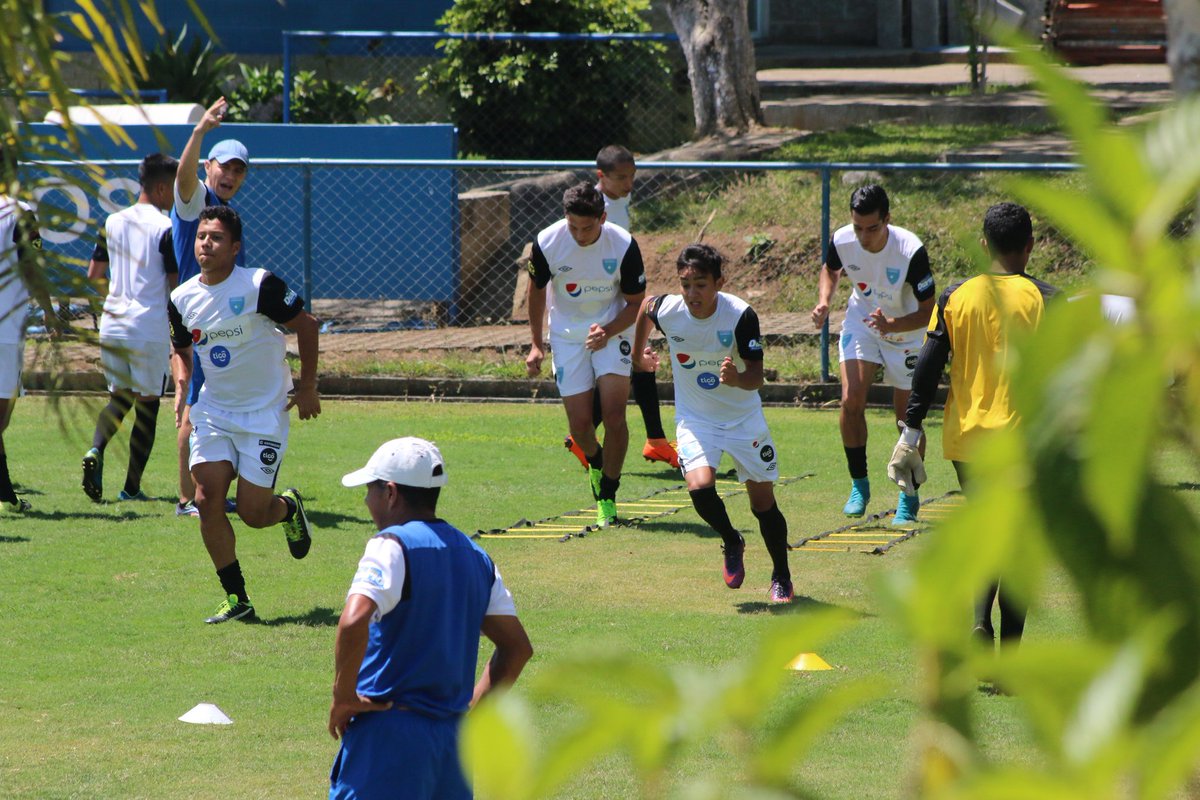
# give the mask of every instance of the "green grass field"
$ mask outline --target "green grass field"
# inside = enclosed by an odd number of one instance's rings
[[[159,502],[91,504],[79,488],[79,460],[89,441],[95,401],[65,400],[60,417],[45,398],[21,401],[5,439],[14,480],[35,507],[28,517],[0,516],[0,796],[7,798],[295,798],[324,796],[335,745],[326,732],[335,623],[365,539],[373,532],[357,491],[338,482],[388,437],[416,434],[437,441],[447,459],[449,480],[439,511],[467,533],[579,508],[591,501],[578,463],[561,448],[564,417],[558,405],[327,401],[319,421],[294,424],[282,481],[304,491],[314,529],[313,552],[300,563],[289,558],[281,530],[251,531],[238,524],[239,554],[261,624],[202,625],[222,596],[193,520],[173,517],[173,429],[165,412],[144,487]],[[891,798],[905,794],[918,710],[915,661],[872,587],[880,574],[904,568],[933,533],[924,534],[881,557],[854,552],[792,552],[797,601],[784,609],[765,604],[770,565],[743,495],[726,500],[733,520],[747,535],[747,581],[734,592],[721,582],[719,540],[690,509],[638,527],[608,530],[568,541],[491,538],[483,542],[512,589],[537,652],[517,690],[527,692],[542,670],[564,657],[621,650],[655,663],[679,663],[710,671],[738,660],[777,614],[803,614],[827,605],[850,609],[861,620],[819,653],[835,670],[793,674],[784,705],[790,707],[843,680],[870,678],[885,688],[881,698],[851,713],[796,770],[804,785],[826,798]],[[839,512],[848,487],[835,412],[773,407],[767,411],[785,476],[815,473],[777,491],[792,540],[845,523]],[[1031,736],[1013,698],[979,694],[975,709],[992,754],[1020,758]],[[1027,641],[1070,637],[1080,626],[1073,596],[1061,574],[1053,573],[1030,616]],[[630,764],[615,756],[595,766],[563,796],[619,799],[639,794]],[[873,512],[895,505],[896,494],[883,473],[895,434],[885,412],[870,412]],[[740,772],[739,762],[718,741],[683,756],[673,780]],[[620,496],[628,500],[680,481],[674,470],[649,465],[631,452]],[[930,421],[929,497],[957,488],[950,467],[940,457],[939,416]],[[535,701],[537,728],[547,740],[572,723],[572,710],[559,704]],[[194,726],[176,720],[199,702],[216,702],[236,723],[231,726]],[[124,476],[127,441],[124,432],[108,450],[105,494],[116,495]],[[640,445],[641,424],[631,407],[630,426]],[[783,718],[782,707],[762,709],[765,719]]]

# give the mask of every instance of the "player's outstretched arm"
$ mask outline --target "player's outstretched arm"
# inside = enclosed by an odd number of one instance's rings
[[[308,312],[302,311],[285,325],[297,333],[297,344],[300,361],[300,375],[295,384],[294,392],[286,408],[296,407],[301,421],[317,417],[322,412],[317,386],[317,372],[319,352],[319,321]]]
[[[510,686],[516,681],[525,665],[533,655],[533,649],[527,634],[518,617],[509,615],[485,616],[481,628],[481,633],[495,644],[496,650],[486,665],[474,689],[471,707],[496,688]]]
[[[219,126],[223,120],[227,109],[227,102],[223,96],[209,107],[194,128],[180,156],[178,170],[176,176],[176,194],[186,202],[193,196],[199,184],[198,173],[200,155],[205,134]]]
[[[530,351],[526,359],[527,373],[528,377],[537,377],[540,373],[544,356],[544,326],[546,306],[546,286],[537,287],[535,280],[530,279],[527,300],[527,306],[531,336],[531,342]]]
[[[648,347],[648,340],[653,322],[648,315],[648,311],[655,299],[654,295],[645,298],[640,307],[635,325],[634,342],[632,354],[633,370],[643,372],[656,371],[658,364],[653,350]]]
[[[814,325],[819,328],[824,324],[828,317],[832,298],[838,284],[840,276],[840,270],[832,270],[826,264],[820,269],[818,300],[811,313]]]
[[[335,675],[332,700],[327,728],[331,736],[336,740],[342,736],[352,717],[363,712],[386,710],[392,707],[392,702],[380,703],[361,696],[357,692],[358,676],[368,643],[370,621],[377,607],[374,601],[364,595],[350,594],[340,618],[335,639]]]

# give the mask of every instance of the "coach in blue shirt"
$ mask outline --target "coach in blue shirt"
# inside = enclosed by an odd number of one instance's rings
[[[441,454],[431,442],[409,436],[384,443],[364,467],[343,477],[344,486],[367,486],[365,503],[379,532],[368,541],[339,621],[335,646],[335,678],[328,727],[330,735],[343,741],[331,771],[330,799],[368,798],[453,800],[472,796],[458,757],[458,730],[462,716],[493,688],[514,683],[533,651],[510,594],[490,557],[462,532],[436,517],[436,503],[447,476]],[[497,647],[477,683],[474,678],[481,633]]]

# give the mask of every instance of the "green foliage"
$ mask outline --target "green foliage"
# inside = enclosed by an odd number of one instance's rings
[[[233,54],[216,54],[212,41],[202,41],[199,36],[188,37],[188,28],[185,24],[176,36],[166,31],[153,50],[143,54],[145,72],[136,79],[138,87],[144,89],[166,89],[170,102],[192,102],[207,107],[223,94],[229,70],[235,59]],[[132,53],[127,56],[131,69],[136,69],[138,57]]]
[[[438,44],[445,57],[427,68],[419,79],[422,92],[443,96],[459,129],[461,150],[499,158],[590,158],[606,144],[630,141],[632,123],[630,105],[635,89],[656,82],[666,84],[669,76],[661,44],[625,42],[566,42],[562,43],[444,40]],[[650,6],[646,0],[572,0],[552,3],[512,2],[505,0],[459,0],[438,21],[445,30],[456,32],[645,32],[650,26],[641,16]]]
[[[324,124],[388,123],[392,120],[384,115],[371,116],[371,103],[392,98],[397,92],[395,85],[389,81],[374,90],[366,83],[350,84],[318,78],[315,72],[301,69],[293,75],[292,106],[292,121],[299,123]],[[283,122],[283,72],[281,68],[255,67],[239,63],[242,80],[229,96],[231,119],[258,122]]]

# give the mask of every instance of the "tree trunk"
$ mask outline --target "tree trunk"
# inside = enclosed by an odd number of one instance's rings
[[[746,0],[668,0],[667,9],[685,55],[692,92],[697,137],[745,132],[763,122],[752,40],[749,29]]]
[[[1168,63],[1171,69],[1173,88],[1179,96],[1194,94],[1200,94],[1200,4],[1193,0],[1165,0],[1164,4],[1167,18],[1168,46]]]

